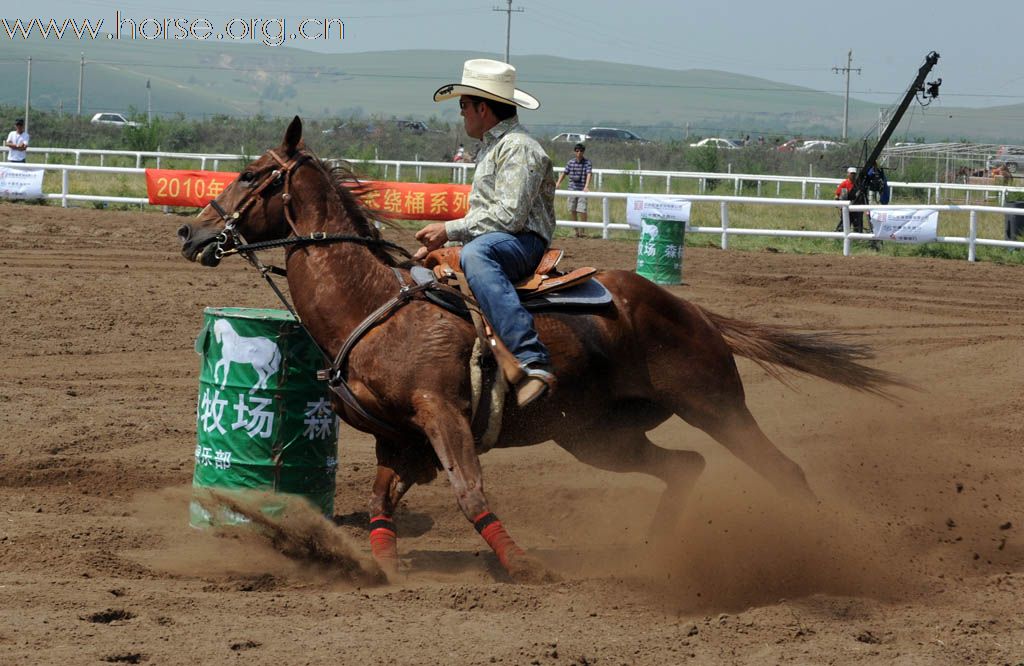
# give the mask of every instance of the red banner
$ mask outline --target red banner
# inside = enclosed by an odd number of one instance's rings
[[[203,207],[222,192],[226,186],[237,178],[238,173],[157,169],[146,169],[146,178],[147,192],[150,204],[193,207]]]
[[[469,185],[374,181],[367,181],[372,190],[363,197],[364,206],[395,219],[444,221],[464,217],[468,210]],[[203,207],[222,192],[225,187],[237,178],[237,173],[223,172],[154,169],[146,169],[146,179],[149,202],[154,205]]]
[[[363,196],[364,205],[371,209],[381,211],[385,216],[397,219],[443,221],[464,217],[468,211],[469,185],[373,181],[369,183],[374,190]]]

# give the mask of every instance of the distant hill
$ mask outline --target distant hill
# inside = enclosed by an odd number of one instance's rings
[[[456,51],[397,51],[345,54],[320,54],[284,47],[172,41],[137,42],[106,40],[27,41],[4,41],[0,66],[0,104],[23,106],[26,59],[32,56],[32,104],[35,108],[73,113],[77,103],[80,53],[86,58],[81,112],[147,110],[146,82],[151,81],[152,110],[156,115],[303,116],[311,118],[341,118],[376,115],[459,121],[456,104],[434,104],[430,96],[437,87],[460,77],[462,61],[482,54]],[[513,59],[521,74],[520,86],[543,101],[540,111],[523,113],[524,121],[541,133],[581,130],[597,125],[627,127],[652,138],[682,138],[687,135],[766,135],[837,136],[842,129],[843,97],[757,78],[711,70],[676,70],[542,56],[520,56]],[[904,121],[896,135],[937,141],[1016,142],[1024,135],[1024,105],[977,109],[945,106],[943,99],[922,113],[918,106]],[[849,137],[858,138],[871,131],[879,117],[879,105],[850,99]],[[907,65],[908,84],[919,63]]]

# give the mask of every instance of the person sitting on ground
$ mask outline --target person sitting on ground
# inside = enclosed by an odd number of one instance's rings
[[[465,62],[461,82],[444,85],[433,94],[435,102],[458,98],[466,134],[484,143],[475,157],[477,164],[469,197],[469,210],[465,218],[429,224],[415,235],[423,245],[414,256],[417,261],[449,241],[465,243],[461,253],[461,267],[477,301],[493,328],[520,364],[525,376],[516,387],[517,403],[523,407],[553,389],[555,381],[549,353],[536,332],[532,316],[521,304],[513,284],[533,273],[551,242],[555,226],[554,201],[555,182],[552,164],[542,146],[518,123],[517,108],[536,109],[540,103],[532,96],[515,88],[517,70],[509,64],[487,59],[473,59]]]
[[[583,143],[577,143],[574,148],[575,157],[569,161],[555,184],[557,190],[564,178],[568,175],[569,183],[569,189],[573,191],[588,192],[592,173],[592,162],[584,157],[585,147]],[[568,199],[568,208],[572,221],[587,221],[587,197],[571,196]],[[575,237],[584,237],[585,233],[583,229],[575,228]]]

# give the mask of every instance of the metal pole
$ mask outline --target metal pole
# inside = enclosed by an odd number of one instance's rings
[[[848,61],[846,67],[833,67],[834,73],[844,73],[846,80],[845,84],[846,90],[844,108],[844,115],[842,133],[842,140],[846,142],[848,134],[848,118],[849,98],[850,72],[855,71],[860,74],[860,68],[852,69],[852,49],[848,51]]]
[[[847,140],[848,134],[848,120],[849,100],[850,78],[850,71],[852,63],[852,49],[848,51],[848,61],[846,69],[845,86],[844,116],[842,130],[842,138],[844,142]]]
[[[507,17],[506,47],[505,56],[505,62],[508,63],[510,62],[510,40],[511,18],[511,8],[512,0],[508,0]]]
[[[30,116],[29,118],[31,87],[32,58],[28,56],[27,63],[27,69],[26,92],[25,102],[24,125],[25,132],[29,132]]]
[[[525,12],[523,8],[512,9],[512,0],[507,0],[507,8],[495,7],[491,9],[495,11],[507,12],[506,46],[505,55],[505,62],[510,63],[510,43],[511,21],[511,14],[514,12]]]
[[[151,84],[149,79],[147,79],[146,87],[147,91],[147,123],[150,124],[152,123],[151,90]]]
[[[82,51],[80,61],[80,70],[78,90],[77,107],[76,115],[81,116],[82,110],[83,80],[84,78],[84,66],[85,62],[84,57],[84,53]]]

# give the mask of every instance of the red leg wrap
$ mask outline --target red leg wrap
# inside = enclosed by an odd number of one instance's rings
[[[500,521],[489,512],[485,512],[476,518],[475,523],[481,535],[496,554],[504,567],[508,569],[512,560],[525,554],[508,533]]]
[[[376,560],[383,565],[393,567],[397,566],[398,559],[396,534],[394,524],[389,516],[380,515],[371,519],[370,524],[371,528],[370,535],[371,552]]]

